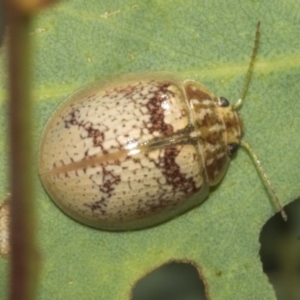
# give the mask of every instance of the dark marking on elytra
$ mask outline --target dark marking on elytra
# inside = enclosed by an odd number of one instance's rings
[[[104,132],[94,128],[93,123],[89,121],[83,122],[84,121],[79,121],[80,114],[78,109],[72,111],[66,116],[63,119],[65,126],[65,128],[69,128],[72,126],[76,126],[80,127],[85,131],[87,132],[87,136],[85,136],[81,135],[81,139],[83,140],[87,138],[92,138],[94,147],[99,147],[103,150],[102,144],[105,139],[105,134]],[[88,152],[86,152],[86,156],[88,156]]]
[[[164,154],[159,156],[158,162],[149,158],[148,159],[154,163],[158,169],[160,169],[162,173],[166,180],[167,184],[172,186],[172,193],[167,198],[162,187],[160,194],[159,192],[157,194],[155,199],[151,198],[147,198],[143,200],[142,206],[137,208],[136,213],[137,216],[142,216],[149,215],[161,212],[167,207],[170,209],[173,207],[180,205],[180,201],[176,201],[178,200],[186,198],[200,189],[196,187],[193,177],[188,177],[180,171],[180,166],[176,162],[176,157],[180,154],[181,146],[172,146],[163,148]],[[157,181],[158,186],[162,185]],[[186,197],[182,197],[183,193]],[[148,209],[144,209],[146,205]],[[176,200],[176,194],[178,198]]]
[[[183,191],[187,196],[197,191],[193,177],[186,178],[186,175],[181,172],[180,167],[175,161],[181,150],[182,147],[174,146],[164,148],[164,152],[165,152],[163,156],[159,158],[158,168],[160,168],[162,172],[165,177],[168,184],[173,186],[174,190],[179,190]]]
[[[146,106],[151,116],[150,119],[151,126],[147,128],[149,128],[149,132],[152,133],[155,131],[162,133],[167,136],[171,135],[174,131],[172,125],[164,123],[164,110],[162,105],[164,101],[168,100],[172,97],[174,97],[174,93],[168,89],[170,85],[170,83],[158,84],[157,82],[157,87],[158,89],[155,93],[154,97],[151,98],[148,102]],[[154,85],[156,82],[153,82]]]
[[[106,209],[107,205],[107,199],[106,199],[103,197],[101,197],[101,199],[91,203],[84,203],[83,206],[85,206],[89,208],[94,213],[100,215],[106,215],[107,211]]]

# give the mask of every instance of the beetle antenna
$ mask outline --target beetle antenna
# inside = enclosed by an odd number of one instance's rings
[[[241,141],[241,145],[247,150],[250,156],[255,164],[258,171],[260,175],[264,181],[272,196],[281,213],[282,217],[286,222],[287,220],[287,215],[284,210],[283,206],[280,202],[279,198],[278,198],[274,189],[262,166],[260,161],[254,152],[251,147],[247,142],[243,141]]]
[[[257,22],[257,23],[255,36],[253,48],[251,57],[247,72],[244,85],[240,98],[236,104],[232,106],[235,108],[233,109],[237,109],[241,107],[243,103],[243,101],[247,93],[248,89],[251,79],[253,71],[254,66],[254,62],[256,57],[259,45],[260,29],[260,21]]]

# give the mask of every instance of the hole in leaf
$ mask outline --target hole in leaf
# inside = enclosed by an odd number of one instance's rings
[[[202,280],[201,280],[196,268],[190,263],[186,263],[172,262],[161,267],[155,270],[140,280],[133,289],[133,295],[132,300],[202,300],[206,299],[204,292],[204,286]]]
[[[261,246],[260,253],[264,273],[266,273],[275,290],[278,300],[300,300],[300,217],[300,199],[298,199],[284,207],[288,217],[288,221],[284,222],[279,212],[273,216],[264,226],[261,232],[260,239]]]

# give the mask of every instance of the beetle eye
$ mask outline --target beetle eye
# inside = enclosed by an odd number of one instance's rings
[[[229,144],[228,145],[228,149],[229,155],[233,155],[235,152],[236,154],[236,152],[239,147],[240,146],[236,143],[231,143]]]
[[[230,105],[229,101],[225,98],[224,97],[220,97],[220,106],[223,107],[228,107]]]

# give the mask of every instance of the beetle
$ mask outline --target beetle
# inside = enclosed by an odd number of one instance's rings
[[[217,97],[204,86],[192,80],[183,80],[168,72],[127,74],[103,79],[70,95],[55,111],[50,118],[44,130],[39,153],[39,173],[44,186],[51,197],[62,210],[75,219],[87,225],[107,230],[130,230],[139,229],[159,224],[196,206],[208,196],[210,187],[218,184],[225,174],[232,156],[242,142],[243,122],[237,110],[242,101],[232,106],[225,97]],[[254,59],[257,51],[259,26],[258,24],[255,43],[247,78],[249,84]],[[253,156],[256,164],[272,193],[272,187],[254,153]],[[244,143],[251,155],[253,150]],[[274,193],[276,200],[283,211],[278,199]]]

